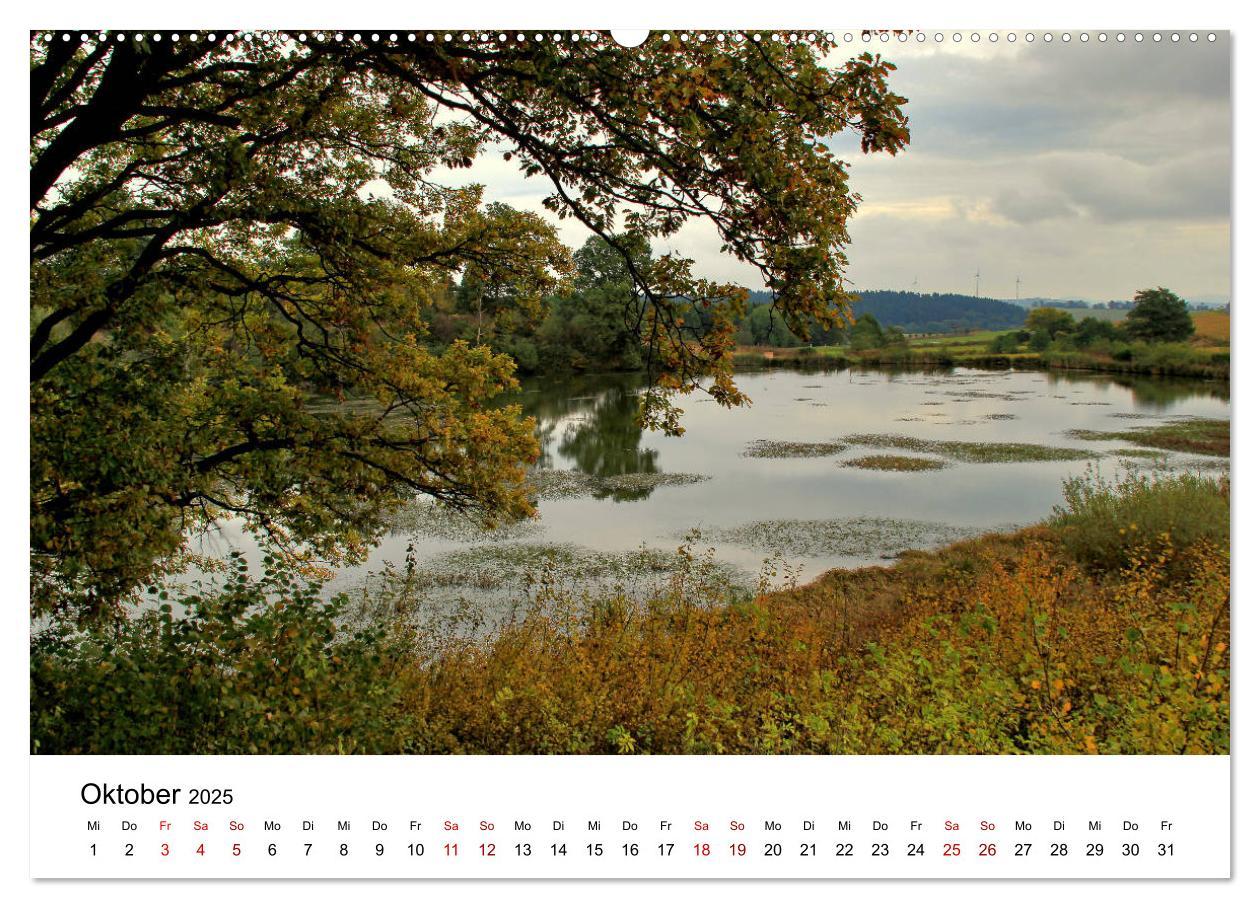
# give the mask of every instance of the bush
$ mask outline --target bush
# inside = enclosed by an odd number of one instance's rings
[[[1000,354],[1007,354],[1019,352],[1021,344],[1020,338],[1018,332],[1009,332],[995,335],[990,341],[987,348],[989,353]]]
[[[1109,482],[1093,469],[1082,476],[1064,481],[1065,505],[1055,508],[1053,523],[1061,532],[1065,546],[1076,560],[1097,570],[1108,571],[1122,569],[1157,547],[1168,544],[1182,551],[1204,540],[1225,546],[1229,537],[1229,481],[1188,474],[1153,476],[1132,472],[1116,482]]]
[[[530,337],[508,336],[495,345],[502,352],[512,357],[517,364],[518,372],[525,374],[532,374],[538,372],[541,364],[541,355],[536,344]]]
[[[406,655],[401,636],[382,628],[350,631],[338,625],[346,598],[322,599],[320,583],[308,581],[270,560],[262,580],[250,579],[241,561],[220,587],[172,601],[165,592],[155,592],[159,605],[132,616],[77,629],[54,625],[35,635],[31,646],[31,733],[33,753],[271,753],[395,752],[406,747],[406,719],[393,709],[401,694],[394,665]]]

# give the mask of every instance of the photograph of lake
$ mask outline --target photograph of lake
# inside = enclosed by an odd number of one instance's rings
[[[30,733],[32,754],[1229,754],[1231,688],[1231,39],[1223,32],[649,31],[631,48],[608,32],[110,31],[30,34]]]

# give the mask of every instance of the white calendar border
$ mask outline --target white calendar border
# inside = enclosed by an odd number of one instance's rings
[[[256,1],[222,0],[206,12],[154,0],[128,3],[125,9],[69,1],[5,11],[7,119],[5,123],[6,175],[25,165],[26,30],[53,22],[107,22],[118,27],[275,26],[311,19],[398,24],[405,17],[420,18],[438,28],[527,22],[540,27],[723,27],[775,27],[850,18],[828,2],[719,5],[704,9],[655,0],[610,9],[568,0],[533,9],[500,0],[430,10],[391,3],[323,4],[272,1],[263,10]],[[305,906],[344,905],[348,898],[495,900],[517,895],[513,883],[428,883],[416,891],[397,883],[238,883],[191,886],[174,883],[34,884],[27,879],[24,781],[27,777],[27,623],[23,607],[26,531],[11,520],[0,526],[0,549],[11,617],[3,692],[7,730],[2,776],[6,781],[1,846],[9,891],[43,906],[81,904],[89,898],[137,905],[179,902],[182,906],[219,905],[224,900],[301,899]],[[645,898],[724,900],[731,904],[752,904],[787,895],[805,900],[871,897],[886,903],[1014,898],[1022,905],[1060,905],[1064,899],[1140,899],[1145,905],[1178,904],[1205,896],[1217,903],[1243,899],[1243,886],[1187,883],[1069,883],[1031,887],[1017,882],[951,883],[943,888],[932,882],[847,883],[842,891],[823,890],[820,883],[740,883],[676,883],[613,887],[598,883],[528,884],[519,896],[556,903],[640,905]],[[941,4],[916,0],[891,9],[871,6],[869,26],[955,27],[972,23],[1024,28],[1220,27],[1234,29],[1236,161],[1255,160],[1260,149],[1255,117],[1241,117],[1247,104],[1256,108],[1259,43],[1252,18],[1243,19],[1235,4],[1205,0],[1188,9],[1181,3],[1145,3],[1136,22],[1134,8],[1115,13],[1098,3],[1066,0],[1032,10],[995,1]],[[1256,463],[1255,403],[1258,388],[1254,359],[1235,357],[1234,444],[1238,462]],[[1257,845],[1251,804],[1256,783],[1234,769],[1234,843],[1236,882],[1255,883]],[[4,180],[8,234],[3,253],[15,295],[26,293],[25,227],[15,216],[26,190],[24,181]],[[11,425],[27,412],[21,384],[25,335],[16,323],[3,336],[4,406]],[[1235,250],[1256,247],[1257,176],[1235,164],[1233,243]],[[1254,561],[1236,560],[1235,652],[1250,653],[1257,644],[1245,603],[1258,600]],[[1256,483],[1249,474],[1235,474],[1235,551],[1255,550]],[[3,449],[6,514],[21,515],[28,505],[15,489],[29,468],[27,442],[24,433]],[[1237,257],[1231,295],[1237,299],[1260,284],[1254,257]],[[1256,722],[1235,720],[1234,766],[1257,751]],[[1235,344],[1257,345],[1257,316],[1246,304],[1233,312]],[[1250,704],[1256,683],[1245,659],[1234,667],[1234,703]]]

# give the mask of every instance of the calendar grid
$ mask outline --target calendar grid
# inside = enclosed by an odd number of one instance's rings
[[[1120,878],[1229,876],[1229,757],[1020,757],[725,757],[712,758],[358,757],[34,757],[31,875],[43,878],[366,878],[797,878]]]

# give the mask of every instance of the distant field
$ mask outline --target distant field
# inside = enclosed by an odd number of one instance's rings
[[[1230,315],[1224,312],[1195,312],[1191,314],[1195,324],[1197,337],[1223,345],[1228,345],[1230,340]]]
[[[960,345],[985,345],[993,338],[1003,332],[974,330],[968,333],[917,338],[910,338],[910,345],[915,348],[948,346],[955,347]]]
[[[1230,337],[1229,315],[1222,311],[1208,311],[1204,312],[1192,312],[1198,338],[1223,346],[1228,346]],[[1067,309],[1078,321],[1088,316],[1111,322],[1121,322],[1128,314],[1128,310]]]
[[[1110,322],[1118,322],[1124,319],[1128,315],[1128,310],[1110,309],[1067,309],[1078,321],[1088,316]]]

